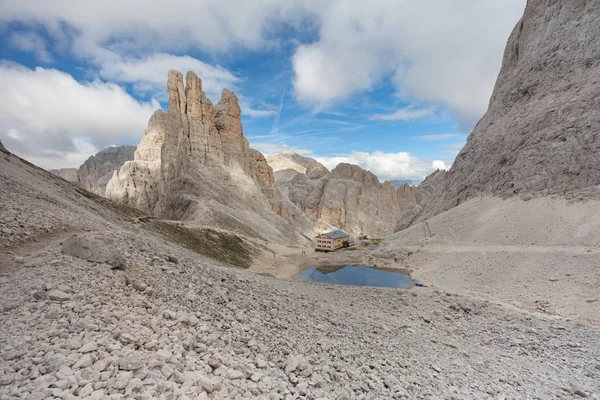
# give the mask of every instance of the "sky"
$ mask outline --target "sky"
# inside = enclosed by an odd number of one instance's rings
[[[437,168],[449,168],[478,120],[485,112],[500,67],[507,38],[523,12],[526,0],[177,0],[166,1],[146,0],[87,2],[77,0],[0,0],[0,139],[7,149],[45,169],[80,166],[89,156],[109,146],[139,143],[151,114],[158,108],[166,109],[166,82],[168,70],[195,71],[203,81],[203,88],[215,105],[223,88],[232,89],[240,99],[244,132],[252,147],[270,155],[290,150],[316,159],[332,169],[339,162],[352,162],[377,174],[381,180],[404,179],[419,181]]]

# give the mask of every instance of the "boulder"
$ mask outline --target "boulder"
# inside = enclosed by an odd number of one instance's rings
[[[89,237],[72,236],[65,240],[62,245],[62,252],[71,256],[79,258],[96,263],[105,263],[111,265],[116,268],[124,268],[126,265],[126,259],[115,247],[108,238],[101,236]]]

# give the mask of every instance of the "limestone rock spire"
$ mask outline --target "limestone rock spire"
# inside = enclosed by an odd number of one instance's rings
[[[246,157],[240,157],[241,154],[245,154],[248,149],[248,143],[243,134],[243,130],[241,120],[241,111],[238,98],[232,90],[223,89],[222,96],[215,109],[215,124],[221,138],[226,161],[233,159],[236,160],[244,159]]]
[[[184,88],[183,78],[183,74],[176,70],[170,70],[168,74],[167,88],[168,92],[168,113],[185,113],[186,109],[186,94]]]
[[[200,119],[202,116],[202,112],[201,95],[203,94],[202,89],[202,82],[200,78],[192,71],[188,71],[186,75],[186,88],[185,92],[187,104],[186,102],[187,107],[185,113],[191,118],[196,118]]]

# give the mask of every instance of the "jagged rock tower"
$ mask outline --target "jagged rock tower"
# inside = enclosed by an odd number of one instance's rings
[[[283,220],[277,220],[280,207],[276,194],[273,172],[260,152],[249,148],[248,142],[243,135],[238,98],[232,91],[224,89],[219,102],[215,108],[202,89],[202,81],[192,72],[187,72],[185,88],[182,73],[171,69],[168,76],[168,111],[157,110],[150,119],[143,138],[135,153],[134,160],[126,162],[113,176],[106,188],[106,197],[126,203],[160,218],[189,220],[196,219],[220,221],[231,219],[246,225],[254,225],[254,217],[271,220],[272,224],[281,225]]]
[[[535,196],[556,194],[567,197],[580,196],[584,198],[597,195],[600,178],[600,2],[581,0],[528,0],[523,17],[512,31],[505,50],[502,66],[486,113],[469,136],[467,143],[456,159],[442,187],[417,217],[400,223],[402,229],[417,220],[441,213],[475,196],[491,194],[504,197],[519,195]]]

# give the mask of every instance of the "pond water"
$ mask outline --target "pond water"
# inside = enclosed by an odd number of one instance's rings
[[[342,285],[402,288],[407,289],[413,286],[413,281],[410,276],[401,272],[377,269],[363,266],[345,266],[343,267],[312,268],[301,271],[299,275],[303,280],[308,281]]]

